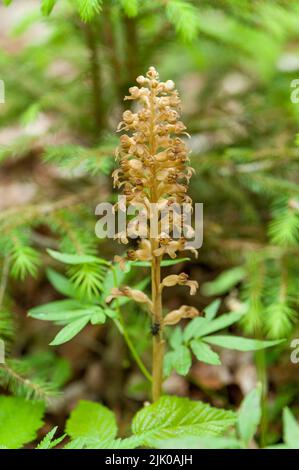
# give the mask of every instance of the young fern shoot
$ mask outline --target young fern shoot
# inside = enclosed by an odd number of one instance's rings
[[[161,396],[163,373],[164,342],[163,331],[165,326],[177,324],[182,318],[194,318],[199,313],[195,308],[184,305],[163,317],[162,306],[162,292],[164,288],[179,285],[189,286],[191,295],[195,294],[198,285],[196,281],[188,280],[188,274],[170,275],[161,280],[161,264],[164,254],[174,258],[179,251],[192,248],[186,246],[186,240],[182,235],[176,238],[173,236],[175,229],[181,228],[179,234],[193,231],[187,224],[184,215],[171,210],[167,214],[167,220],[163,211],[171,206],[179,207],[183,204],[191,208],[191,200],[187,193],[189,180],[193,172],[189,165],[188,151],[184,141],[178,136],[185,133],[185,125],[179,120],[180,100],[173,81],[160,82],[158,72],[151,66],[145,76],[138,76],[137,81],[140,87],[135,86],[129,89],[130,95],[125,98],[140,103],[134,112],[129,110],[125,111],[118,130],[126,132],[120,137],[120,145],[116,152],[120,167],[113,174],[115,186],[123,189],[126,201],[117,204],[119,210],[124,210],[122,204],[136,208],[145,218],[145,223],[140,225],[140,217],[131,219],[125,232],[118,233],[117,238],[124,243],[128,243],[127,235],[139,239],[138,248],[127,252],[126,260],[135,261],[147,261],[151,263],[151,282],[152,296],[150,300],[143,292],[126,287],[113,289],[107,301],[120,296],[126,296],[146,305],[151,316],[153,341],[152,390],[153,402]],[[172,230],[164,230],[167,221]],[[117,258],[123,264],[124,259]]]

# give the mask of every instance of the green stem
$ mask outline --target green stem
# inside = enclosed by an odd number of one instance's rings
[[[256,352],[256,362],[258,378],[260,382],[262,387],[261,394],[261,412],[260,435],[260,445],[263,449],[267,444],[268,422],[267,400],[268,384],[267,376],[266,359],[265,350],[260,350]]]
[[[145,377],[152,383],[152,379],[151,375],[144,364],[143,363],[134,346],[130,337],[124,324],[121,320],[115,319],[114,321],[119,331],[123,336],[126,343],[129,349],[139,368]]]
[[[123,319],[117,298],[116,301],[116,307],[118,314],[119,318],[114,320],[114,322],[117,327],[119,331],[122,335],[129,349],[139,368],[145,377],[152,383],[152,377],[150,373],[147,369],[139,355],[129,335]],[[114,286],[118,288],[117,275],[116,271],[113,265],[110,265],[113,273]]]

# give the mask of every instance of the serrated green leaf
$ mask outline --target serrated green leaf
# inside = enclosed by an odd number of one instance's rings
[[[198,360],[208,364],[215,365],[220,365],[221,361],[218,354],[212,350],[209,346],[200,340],[196,339],[198,340],[192,340],[190,344],[192,351]]]
[[[36,448],[37,450],[46,449],[51,449],[60,443],[66,436],[66,434],[65,434],[54,440],[53,439],[56,432],[58,428],[58,426],[55,426],[43,439],[37,446]]]
[[[214,336],[208,336],[203,338],[203,341],[207,342],[214,345],[226,348],[245,352],[249,351],[253,351],[260,350],[265,348],[274,346],[282,343],[284,340],[265,341],[261,340],[251,339],[226,335],[216,335]]]
[[[235,438],[231,437],[213,436],[208,437],[181,437],[177,439],[169,439],[160,441],[156,444],[155,448],[166,449],[240,449],[241,445],[239,441]]]
[[[204,403],[174,396],[163,396],[158,401],[151,405],[147,406],[137,413],[133,420],[132,426],[133,434],[142,438],[144,446],[154,447],[159,441],[168,439],[184,437],[211,436],[217,436],[226,430],[230,425],[234,424],[236,418],[234,412],[214,408]]]
[[[56,335],[54,339],[50,344],[50,345],[55,346],[60,345],[69,341],[74,337],[86,326],[90,319],[90,315],[86,317],[80,318],[68,324]]]
[[[288,408],[285,408],[283,412],[283,431],[284,441],[290,449],[299,449],[299,425],[298,423],[291,412]]]
[[[11,449],[15,449],[19,448],[35,439],[37,434],[38,429],[42,427],[43,423],[42,419],[44,412],[44,403],[40,402],[28,401],[19,397],[0,396],[0,445]]]
[[[259,385],[254,389],[248,393],[242,402],[238,415],[237,424],[241,440],[245,445],[247,447],[254,436],[257,430],[261,417],[261,386]]]
[[[140,438],[136,436],[130,436],[129,438],[121,439],[122,438],[112,439],[102,440],[94,439],[90,440],[90,439],[86,440],[85,443],[84,448],[89,449],[112,449],[110,450],[134,449],[140,446],[141,442]]]
[[[114,414],[106,407],[98,403],[82,400],[72,412],[66,424],[66,433],[73,439],[91,439],[95,440],[99,443],[109,440],[111,441],[115,439],[117,434],[117,426]]]

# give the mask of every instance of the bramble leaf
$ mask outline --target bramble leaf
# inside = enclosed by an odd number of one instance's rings
[[[219,435],[235,422],[236,417],[233,412],[214,408],[209,405],[199,401],[193,401],[186,398],[171,396],[163,396],[158,401],[151,405],[145,407],[137,413],[133,420],[132,427],[134,435],[139,436],[145,446],[154,447],[159,441],[169,439],[182,437],[215,436]]]
[[[42,402],[31,401],[18,397],[0,396],[0,445],[13,449],[19,448],[32,441],[36,438],[37,431],[43,424],[42,418],[44,413],[44,403]]]
[[[73,439],[92,439],[101,442],[109,440],[111,441],[115,439],[117,434],[117,426],[115,417],[112,411],[98,403],[82,400],[72,412],[66,424],[66,433]]]

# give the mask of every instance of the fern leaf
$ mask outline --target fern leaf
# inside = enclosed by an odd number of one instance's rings
[[[84,22],[88,22],[92,20],[96,14],[97,14],[101,11],[102,5],[102,0],[76,0],[77,8],[81,18]]]
[[[196,7],[189,2],[182,0],[168,0],[166,7],[166,13],[169,20],[174,26],[179,35],[186,41],[192,41],[196,36],[198,32],[199,26],[199,13]]]

